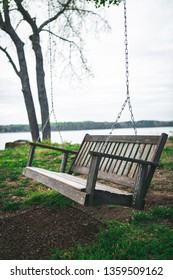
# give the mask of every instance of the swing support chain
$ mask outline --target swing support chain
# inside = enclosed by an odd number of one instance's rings
[[[110,138],[119,121],[124,110],[127,104],[128,104],[129,111],[131,116],[131,120],[132,122],[135,135],[136,136],[137,136],[137,132],[134,115],[133,116],[133,111],[130,97],[129,82],[129,66],[128,45],[128,41],[127,22],[127,13],[126,0],[123,0],[124,6],[124,32],[125,40],[124,38],[125,52],[125,68],[126,86],[126,98],[122,106],[120,111],[117,116],[115,121],[112,126],[109,134],[108,134],[104,144],[103,145],[101,150],[103,152],[106,146],[106,145]]]
[[[46,121],[42,127],[41,132],[43,132],[47,124],[50,119],[51,115],[53,114],[54,119],[57,126],[58,128],[58,123],[55,112],[54,105],[54,98],[53,81],[53,61],[52,56],[53,58],[52,51],[52,43],[51,32],[50,21],[48,24],[48,31],[49,35],[48,39],[49,45],[48,49],[49,53],[49,57],[50,73],[50,87],[51,105],[51,110],[50,108],[49,113]],[[48,10],[48,18],[51,19],[51,5],[50,0],[48,0],[47,4]],[[63,144],[63,140],[62,135],[59,129],[58,130],[60,139],[62,144]],[[40,136],[39,136],[36,142],[38,142],[40,138]]]

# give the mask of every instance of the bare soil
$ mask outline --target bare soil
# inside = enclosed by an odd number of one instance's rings
[[[51,251],[56,248],[63,249],[67,249],[70,247],[75,246],[76,242],[84,245],[92,242],[94,236],[98,231],[100,226],[104,225],[103,220],[111,220],[130,221],[134,210],[127,207],[117,206],[113,207],[109,206],[95,207],[85,207],[79,206],[73,207],[69,206],[63,209],[57,206],[53,208],[51,208],[40,206],[33,206],[24,211],[13,213],[1,213],[0,218],[0,259],[8,260],[11,259],[17,260],[18,259],[24,260],[31,259],[49,259],[51,255]],[[154,185],[148,192],[146,199],[146,210],[150,209],[156,206],[173,206],[173,192],[172,188],[173,180],[173,171],[165,171],[157,170],[155,174]]]

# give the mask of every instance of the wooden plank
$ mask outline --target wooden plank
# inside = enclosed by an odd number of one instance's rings
[[[126,156],[134,159],[137,152],[138,148],[138,145],[137,145],[133,143],[129,143],[129,155]],[[130,173],[133,163],[131,162],[127,162],[127,165],[126,163],[125,168],[122,175],[127,176],[130,178],[131,178]],[[130,149],[131,147],[131,151]]]
[[[33,167],[28,167],[23,170],[23,174],[26,176],[36,180],[37,181],[57,191],[67,197],[77,202],[82,205],[86,205],[85,204],[87,196],[87,193],[80,191],[84,189],[84,186],[80,186],[80,185],[72,181],[63,179],[64,178],[58,178],[58,173],[53,172]]]
[[[101,158],[96,156],[93,156],[91,160],[91,163],[88,175],[86,186],[86,193],[89,194],[88,202],[89,204],[93,204],[93,201],[95,189],[97,178],[99,166]]]
[[[118,175],[125,176],[127,176],[129,169],[130,166],[128,165],[131,163],[123,161],[121,165],[121,168],[119,170]],[[125,153],[125,155],[123,156],[127,157],[131,157],[132,149],[133,151],[133,145],[135,145],[131,143],[127,143],[127,147]]]
[[[108,163],[109,159],[107,158],[102,158],[101,160],[99,169],[104,170],[106,167]],[[112,154],[112,150],[111,146],[112,148],[112,143],[109,143],[109,141],[105,147],[104,152],[110,154]]]
[[[89,143],[88,142],[84,142],[80,149],[80,151],[79,151],[74,163],[76,165],[80,165],[78,166],[82,165],[83,158],[84,158],[88,151],[88,147]]]
[[[120,142],[126,143],[124,142],[131,143],[142,143],[157,144],[160,137],[161,136],[141,135],[136,136],[134,135],[111,135],[109,139],[109,142]],[[105,142],[107,138],[107,136],[105,135],[87,135],[86,140],[86,141]]]
[[[92,142],[87,142],[85,147],[85,151],[80,155],[82,159],[80,163],[81,166],[87,166],[86,162],[88,161],[88,157],[90,157],[89,151],[90,151],[93,144]]]
[[[114,170],[114,173],[118,174],[117,175],[121,174],[121,172],[123,168],[125,162],[121,160],[122,161],[118,161]],[[124,143],[123,147],[120,154],[119,155],[123,157],[126,157],[126,153],[128,145],[128,143]]]
[[[132,202],[132,194],[127,194],[129,195],[123,194],[119,194],[107,192],[108,191],[96,190],[94,194],[94,204],[98,205],[107,204],[118,205],[127,206],[131,206]]]
[[[159,137],[158,141],[157,146],[155,149],[155,153],[153,154],[152,161],[158,162],[160,158],[162,152],[167,140],[168,135],[165,133],[161,133],[163,134]],[[146,187],[146,193],[149,186],[155,171],[156,166],[153,166],[149,168],[148,175],[145,183]]]
[[[52,146],[39,143],[30,142],[29,144],[34,147],[39,147],[47,149],[50,149],[62,152],[67,152],[73,154],[77,154],[77,151],[73,151],[60,148]]]
[[[116,160],[112,159],[111,158],[108,162],[107,169],[105,171],[112,173],[114,168],[114,165]],[[113,145],[112,155],[116,155],[117,154],[118,146],[119,148],[119,143],[115,142],[116,143],[112,143]]]
[[[110,172],[115,173],[114,171],[116,167],[116,165],[118,161],[118,159],[113,159],[112,162],[110,169]],[[121,151],[123,147],[123,144],[121,143],[117,143],[116,151],[115,155],[120,155]]]
[[[93,150],[93,151],[98,150],[99,150],[100,145],[97,145],[100,143],[93,142],[92,145],[90,145],[88,152],[88,155],[85,161],[85,166],[89,168],[91,161],[91,154],[90,156],[89,152]]]
[[[152,161],[154,161],[153,158],[155,154],[157,147],[156,145],[151,145],[151,147],[147,160]]]
[[[133,195],[133,193],[118,189],[119,188],[111,187],[111,186],[99,183],[97,183],[95,189],[96,190],[102,191],[106,191],[114,194],[117,194],[129,196]]]
[[[74,176],[64,173],[58,173],[34,167],[28,167],[23,170],[23,174],[26,176],[36,180],[41,183],[42,183],[48,187],[52,188],[57,191],[69,198],[81,204],[81,205],[85,205],[85,203],[89,204],[89,197],[84,191],[86,187],[87,181],[88,180],[78,177]],[[110,187],[104,184],[97,183],[95,188],[98,192],[99,190],[99,195],[96,197],[99,197],[99,202],[101,197],[104,193],[106,195],[104,200],[104,204],[108,202],[108,198],[109,196],[109,201],[111,201],[111,196],[114,196],[114,200],[122,205],[127,205],[126,201],[131,201],[132,194],[125,191],[119,190],[115,188]],[[94,191],[93,194],[95,193]]]
[[[129,178],[125,176],[120,176],[116,174],[112,173],[105,172],[101,171],[99,171],[98,174],[98,178],[101,179],[108,181],[124,186],[130,187],[134,187],[134,179]]]
[[[143,165],[139,167],[137,176],[134,189],[133,200],[132,205],[135,209],[139,210],[143,210],[145,205],[145,201],[144,200],[146,191],[146,187],[145,183],[147,174],[147,171],[148,167]]]
[[[60,168],[60,172],[65,172],[68,159],[68,152],[67,154],[66,152],[62,154],[62,158]]]
[[[73,173],[73,166],[77,164],[76,163],[78,160],[79,154],[80,154],[82,149],[83,149],[85,143],[88,136],[88,134],[86,134],[81,144],[77,154],[76,153],[76,157],[75,157],[69,170],[69,173]]]
[[[138,144],[140,143],[136,144],[135,142],[133,154],[132,158],[137,159],[139,159],[140,158],[143,144]],[[128,177],[133,178],[137,177],[136,176],[137,168],[137,163],[132,163],[130,167],[129,174],[128,172]]]

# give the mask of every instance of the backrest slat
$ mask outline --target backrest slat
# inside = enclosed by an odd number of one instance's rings
[[[124,176],[122,175],[127,176],[129,169],[131,165],[131,163],[123,161],[122,164],[120,172],[119,170],[119,175]],[[134,144],[132,143],[128,143],[127,150],[125,156],[127,157],[131,157],[134,146]]]
[[[90,151],[94,151],[107,153],[113,155],[117,155],[137,159],[141,159],[151,161],[158,161],[159,158],[164,145],[167,138],[167,134],[162,134],[162,136],[135,136],[127,135],[119,136],[111,135],[107,142],[107,136],[97,135],[86,135],[82,143],[78,153],[71,167],[70,171],[71,173],[76,171],[83,174],[87,174],[89,172],[89,168],[91,160],[91,156],[89,153]],[[137,163],[130,162],[107,158],[102,158],[100,163],[98,177],[99,178],[111,181],[117,183],[124,183],[125,185],[132,186],[132,182],[134,182],[136,178],[138,167]],[[157,146],[159,145],[163,146],[160,148]],[[158,156],[157,153],[160,153]]]

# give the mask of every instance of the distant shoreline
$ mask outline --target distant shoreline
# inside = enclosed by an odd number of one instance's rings
[[[58,130],[63,131],[82,130],[103,129],[111,129],[115,123],[111,122],[100,122],[88,121],[84,121],[82,122],[65,122],[51,123],[51,131],[56,131]],[[173,121],[166,121],[146,120],[136,121],[136,128],[163,127],[173,127]],[[0,133],[19,132],[30,132],[30,130],[29,125],[16,124],[14,124],[9,125],[0,125]],[[131,120],[126,122],[120,122],[116,124],[115,129],[118,128],[129,128],[133,127]]]

